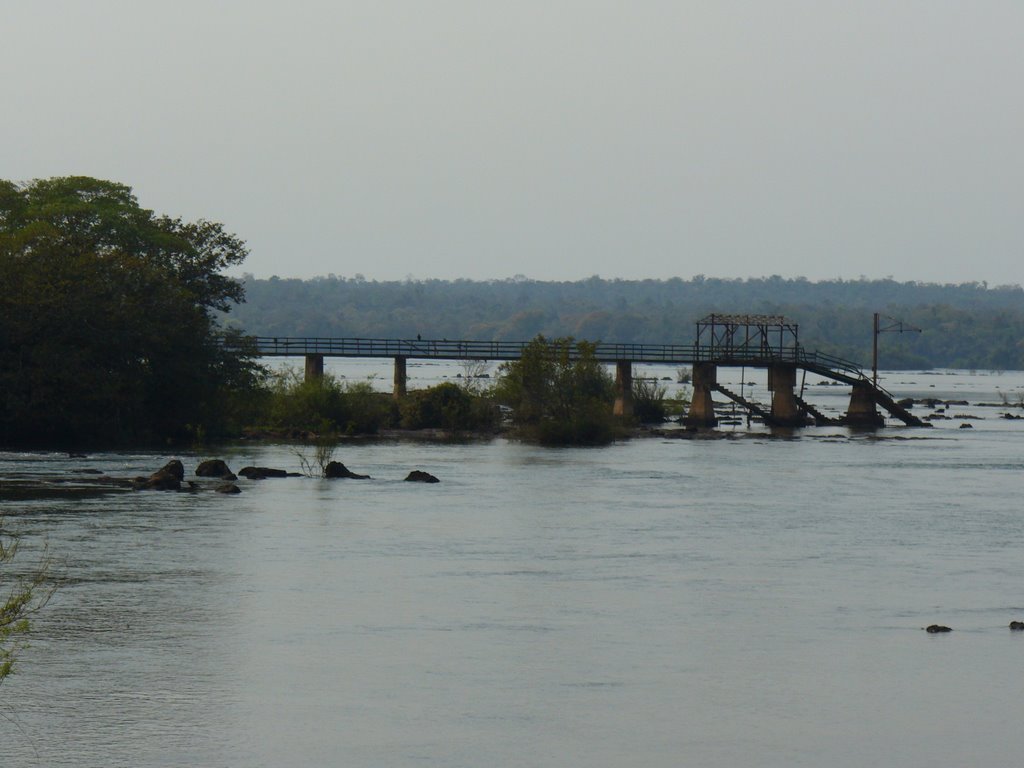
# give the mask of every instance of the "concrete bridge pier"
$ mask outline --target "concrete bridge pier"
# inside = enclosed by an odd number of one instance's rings
[[[404,398],[407,393],[407,358],[403,357],[394,357],[394,385],[393,394],[396,399]]]
[[[768,369],[768,388],[772,393],[771,416],[775,424],[779,426],[799,426],[805,424],[806,418],[796,401],[794,392],[796,384],[796,366],[788,364],[773,364]]]
[[[849,426],[872,427],[879,427],[884,426],[884,417],[878,412],[870,383],[866,381],[860,381],[852,385],[851,399],[844,422]]]
[[[306,382],[323,378],[324,371],[324,356],[321,354],[305,354],[305,372],[304,377]]]
[[[688,414],[683,421],[687,426],[704,427],[714,427],[717,423],[713,405],[712,389],[717,383],[717,368],[715,364],[703,362],[694,364],[693,368],[692,383],[693,392],[690,408]]]
[[[632,387],[632,365],[630,361],[619,360],[616,364],[616,376],[615,380],[616,396],[613,408],[613,415],[627,418],[632,417],[634,410]]]

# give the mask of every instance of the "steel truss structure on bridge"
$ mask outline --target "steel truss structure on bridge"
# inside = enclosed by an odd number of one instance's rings
[[[729,314],[711,314],[697,322],[697,346],[708,352],[712,358],[727,359],[747,359],[755,357],[780,359],[793,356],[799,352],[799,341],[798,326],[779,315]]]

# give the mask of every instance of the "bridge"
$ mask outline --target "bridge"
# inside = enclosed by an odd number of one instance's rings
[[[720,393],[775,426],[799,426],[811,423],[881,426],[885,423],[877,406],[909,426],[930,426],[904,408],[856,364],[831,355],[806,350],[798,343],[798,327],[777,315],[710,315],[697,323],[697,341],[692,344],[626,344],[598,342],[591,347],[597,361],[616,365],[616,414],[632,414],[632,366],[636,363],[656,363],[693,366],[693,398],[685,423],[694,426],[713,426],[717,423],[711,392]],[[263,357],[304,357],[306,379],[323,376],[324,357],[387,358],[394,360],[394,393],[397,398],[406,395],[408,359],[512,361],[520,359],[529,342],[455,340],[441,339],[395,339],[244,336],[247,350]],[[851,386],[851,400],[845,417],[833,420],[818,411],[796,392],[797,371],[810,372]],[[718,367],[767,368],[771,406],[761,406],[717,384]],[[581,353],[574,347],[569,356],[576,357]]]

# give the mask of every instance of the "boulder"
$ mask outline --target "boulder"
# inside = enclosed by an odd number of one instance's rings
[[[170,461],[155,474],[166,473],[174,477],[180,482],[184,480],[184,468],[182,462],[176,459]]]
[[[1009,625],[1010,630],[1015,631],[1024,631],[1024,622],[1020,621],[1011,621]]]
[[[406,482],[437,483],[440,482],[438,478],[429,473],[418,470],[412,470],[405,479]]]
[[[330,479],[370,479],[370,476],[351,472],[342,462],[332,461],[325,466],[323,477]]]
[[[236,494],[241,493],[241,489],[233,483],[228,482],[220,485],[214,490],[218,493],[227,494]]]
[[[926,627],[926,632],[931,634],[942,633],[947,633],[953,631],[950,627],[934,624]]]
[[[232,473],[228,466],[223,460],[217,459],[212,459],[201,462],[197,467],[195,471],[196,476],[219,478],[226,480],[233,480],[237,479],[236,475]]]
[[[184,467],[180,460],[175,459],[169,462],[159,470],[147,477],[137,477],[132,480],[132,487],[138,490],[181,490],[181,485],[184,478]]]
[[[132,486],[137,490],[149,490],[176,491],[181,490],[181,480],[171,472],[162,469],[147,477],[136,477],[132,482]]]
[[[244,477],[251,479],[282,478],[288,477],[288,473],[283,470],[264,467],[255,467],[249,466],[241,469],[238,474]]]

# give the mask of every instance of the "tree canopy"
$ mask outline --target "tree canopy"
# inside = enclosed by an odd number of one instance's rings
[[[244,242],[211,221],[186,222],[141,208],[129,186],[87,177],[64,177],[21,183],[0,180],[0,390],[0,441],[7,443],[72,443],[167,438],[215,428],[222,418],[220,404],[225,392],[250,380],[254,369],[249,357],[223,348],[217,317],[244,299],[244,288],[221,271],[244,260],[247,253]]]

